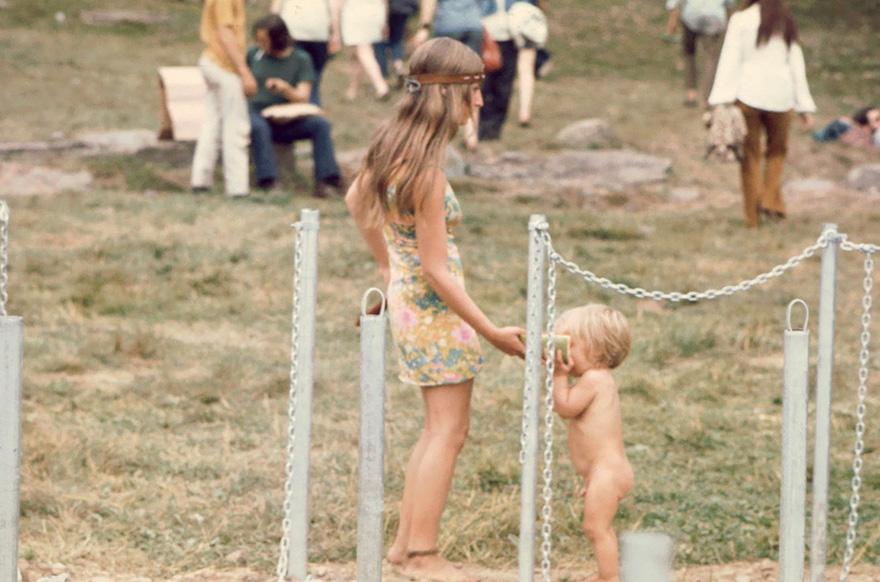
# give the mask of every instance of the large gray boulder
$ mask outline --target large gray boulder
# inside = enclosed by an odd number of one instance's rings
[[[574,187],[585,193],[591,193],[597,190],[605,190],[615,192],[623,191],[635,186],[663,181],[667,178],[671,167],[671,160],[653,156],[630,150],[599,150],[595,151],[563,151],[550,154],[532,154],[509,151],[490,163],[472,164],[470,174],[475,177],[496,181],[505,181],[554,187]]]
[[[16,163],[5,163],[0,166],[0,196],[17,196],[50,195],[66,191],[85,191],[92,183],[93,177],[88,171],[68,172],[54,168],[39,166],[32,167]]]
[[[569,149],[599,149],[620,147],[620,141],[608,123],[601,119],[585,119],[572,124],[562,129],[556,136],[554,142],[558,146]]]
[[[144,129],[135,129],[131,130],[120,130],[82,133],[76,139],[86,147],[101,153],[110,153],[131,154],[157,145],[158,139],[155,131]]]
[[[814,194],[828,194],[838,190],[838,185],[834,182],[828,180],[816,178],[804,178],[802,179],[796,179],[788,181],[783,187],[783,193],[787,195]]]
[[[468,164],[460,152],[454,146],[449,146],[447,152],[444,168],[445,176],[450,180],[460,179],[466,177],[468,173]],[[360,166],[366,153],[366,149],[360,149],[337,153],[337,162],[349,171],[356,171]],[[297,157],[301,156],[299,145],[297,147]]]
[[[880,164],[868,164],[857,166],[850,171],[847,179],[848,183],[851,187],[862,191],[874,193],[880,193]]]

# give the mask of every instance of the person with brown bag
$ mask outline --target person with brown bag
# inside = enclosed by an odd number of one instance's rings
[[[481,16],[480,0],[420,0],[419,28],[411,40],[413,46],[418,47],[425,43],[431,36],[452,38],[464,44],[478,54],[483,54],[484,34]],[[478,145],[478,135],[477,128],[479,121],[469,120],[464,129],[464,141],[468,150],[475,151]],[[479,119],[479,111],[475,116]]]
[[[804,56],[799,43],[796,25],[783,0],[747,0],[745,8],[731,17],[726,34],[712,91],[708,100],[711,107],[735,104],[742,110],[747,128],[741,165],[741,175],[745,216],[748,227],[758,227],[761,218],[784,219],[787,213],[780,189],[793,110],[797,112],[804,127],[808,129],[813,125],[812,113],[816,108],[806,77]],[[762,171],[762,135],[766,133],[766,169]]]

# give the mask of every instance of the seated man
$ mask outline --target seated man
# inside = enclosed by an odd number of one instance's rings
[[[315,183],[314,196],[322,198],[332,195],[341,196],[345,194],[339,167],[336,160],[331,135],[331,124],[323,116],[315,115],[298,118],[285,122],[270,121],[262,116],[261,112],[267,107],[287,103],[308,103],[314,78],[312,63],[307,53],[296,48],[282,18],[277,15],[269,15],[257,21],[253,29],[256,45],[247,52],[247,62],[257,82],[258,92],[249,99],[251,127],[251,142],[259,189],[271,189],[274,185],[278,174],[272,142],[291,143],[298,140],[311,139],[313,146]]]

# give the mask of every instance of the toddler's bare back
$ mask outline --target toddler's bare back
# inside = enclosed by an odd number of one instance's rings
[[[617,384],[608,370],[591,370],[586,372],[579,382],[587,382],[596,393],[594,399],[582,413],[568,422],[568,441],[572,462],[578,474],[586,478],[596,469],[625,472],[631,471],[625,452],[622,436],[621,416]]]

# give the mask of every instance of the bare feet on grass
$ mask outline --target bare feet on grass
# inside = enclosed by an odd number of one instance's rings
[[[444,558],[437,553],[413,556],[411,551],[402,572],[402,573],[414,580],[444,582],[478,582],[477,578],[470,575],[459,567]]]

